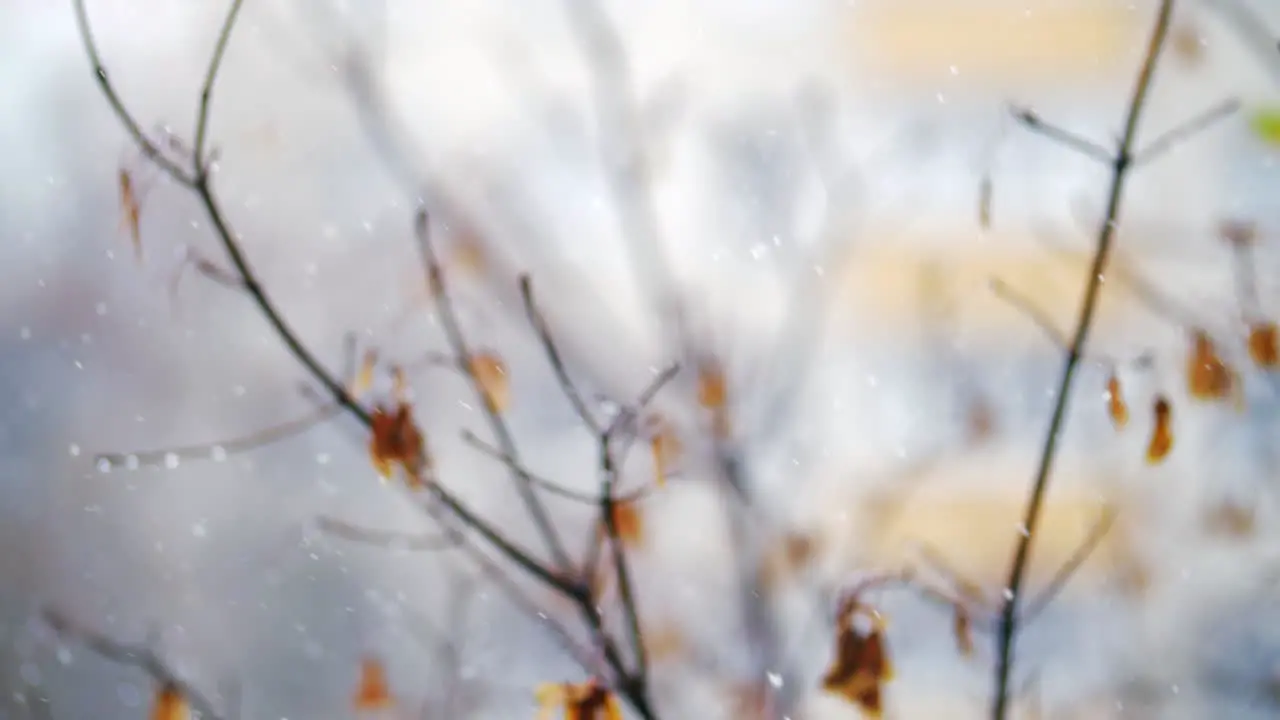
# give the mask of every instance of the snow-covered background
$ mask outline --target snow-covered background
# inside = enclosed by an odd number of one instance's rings
[[[802,528],[823,548],[807,583],[830,588],[861,573],[918,564],[922,543],[997,594],[1047,418],[1060,357],[1031,321],[989,293],[993,274],[1032,299],[1065,330],[1075,310],[1107,171],[1014,125],[1004,109],[1013,100],[1108,147],[1119,127],[1153,14],[1154,2],[992,0],[666,2],[607,4],[629,50],[662,242],[702,331],[728,359],[732,391],[752,418],[748,458],[763,538]],[[534,683],[580,677],[548,636],[489,588],[459,583],[460,558],[359,547],[308,530],[319,514],[381,528],[421,529],[422,517],[371,473],[356,425],[342,418],[264,450],[225,459],[100,474],[92,455],[229,439],[312,411],[297,385],[307,379],[246,298],[190,274],[172,295],[169,282],[187,246],[221,260],[198,204],[139,159],[92,81],[68,2],[12,0],[0,6],[0,313],[0,395],[7,410],[0,435],[0,639],[6,649],[3,718],[45,701],[56,719],[144,717],[147,679],[50,639],[32,617],[47,602],[124,641],[158,637],[162,653],[210,693],[239,684],[246,718],[345,718],[359,655],[385,656],[395,689],[420,704],[457,680],[432,647],[451,635],[484,700],[472,717],[528,717]],[[221,152],[215,185],[250,258],[287,319],[332,369],[340,368],[345,332],[401,361],[443,346],[423,299],[411,229],[415,199],[374,150],[341,78],[343,52],[363,50],[408,141],[399,155],[453,199],[509,270],[527,270],[586,387],[623,401],[673,356],[658,337],[598,159],[597,128],[582,51],[561,1],[248,0],[217,89],[211,141]],[[1057,603],[1022,635],[1018,684],[1034,674],[1047,717],[1274,717],[1280,706],[1275,379],[1246,371],[1247,411],[1191,403],[1179,379],[1187,330],[1135,301],[1120,279],[1109,291],[1092,345],[1097,354],[1128,359],[1154,349],[1157,370],[1125,378],[1135,420],[1117,435],[1100,400],[1105,373],[1094,365],[1082,373],[1032,575],[1033,590],[1068,558],[1106,502],[1121,509],[1116,528]],[[1224,216],[1256,219],[1263,239],[1255,262],[1264,308],[1280,314],[1276,153],[1251,136],[1243,115],[1222,123],[1135,174],[1126,201],[1116,276],[1137,271],[1221,339],[1226,356],[1245,369],[1229,253],[1213,229]],[[745,671],[722,505],[692,460],[679,479],[646,501],[640,602],[651,628],[675,628],[720,660],[727,678]],[[165,124],[186,137],[224,3],[94,0],[88,6],[112,80],[145,128]],[[458,280],[457,299],[473,342],[501,352],[512,371],[512,426],[529,467],[570,487],[593,488],[593,443],[559,393],[516,304],[509,273]],[[1148,139],[1232,95],[1250,107],[1280,100],[1280,55],[1246,42],[1211,3],[1180,1],[1176,27],[1199,38],[1196,52],[1166,54],[1141,137]],[[975,659],[956,656],[946,614],[899,591],[880,595],[898,668],[887,699],[892,718],[980,717],[990,694],[991,642],[980,636]],[[530,548],[540,547],[501,467],[461,443],[460,428],[485,429],[466,387],[445,372],[416,375],[413,388],[446,484]],[[812,689],[832,650],[826,621],[799,589],[778,602],[787,655]],[[720,717],[724,688],[674,663],[656,677],[663,717]],[[145,263],[139,266],[119,225],[116,172],[123,163],[141,178]],[[1154,392],[1174,398],[1177,446],[1167,463],[1152,469],[1142,461]],[[983,444],[965,440],[965,408],[976,391],[996,408],[995,434]],[[1257,512],[1247,537],[1219,537],[1205,519],[1226,503]],[[568,538],[587,537],[589,517],[581,507],[549,500]],[[819,332],[802,365],[761,363],[780,343],[804,341]],[[852,707],[813,692],[808,718],[855,717]],[[978,227],[978,182],[988,168],[994,179],[991,228]],[[1255,1],[1249,9],[1280,30],[1280,9]],[[653,471],[637,452],[627,482],[641,484]]]

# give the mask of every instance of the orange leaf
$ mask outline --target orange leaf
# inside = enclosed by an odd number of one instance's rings
[[[613,519],[619,540],[626,546],[636,547],[642,543],[644,535],[643,521],[637,506],[637,501],[621,501],[613,503]]]
[[[953,634],[958,650],[963,657],[967,658],[972,657],[974,650],[971,621],[968,611],[961,604],[957,603],[954,608],[953,623]]]
[[[485,275],[489,266],[488,255],[482,241],[474,233],[466,232],[458,238],[451,253],[450,264],[465,274],[472,277],[481,277]]]
[[[535,690],[535,698],[540,707],[539,718],[549,720],[557,707],[564,708],[563,720],[622,720],[621,706],[613,693],[603,686],[594,678],[582,684],[564,683],[546,683],[538,686]]]
[[[655,470],[655,484],[659,487],[665,486],[671,468],[683,451],[681,443],[673,428],[660,417],[654,420],[655,429],[650,440],[651,452]]]
[[[136,258],[140,263],[142,259],[142,247],[140,233],[140,214],[141,210],[131,175],[127,170],[121,169],[118,176],[122,214],[121,226],[129,231]]]
[[[1232,393],[1235,383],[1234,374],[1217,354],[1213,341],[1205,332],[1198,330],[1193,332],[1192,347],[1186,364],[1189,395],[1198,400],[1216,400],[1225,398]]]
[[[360,675],[356,692],[353,699],[353,706],[356,711],[363,712],[388,709],[394,707],[395,703],[389,689],[384,667],[378,659],[371,657],[367,657],[361,660]]]
[[[165,683],[157,690],[151,715],[152,720],[189,720],[190,714],[188,703],[177,686],[172,683]]]
[[[1154,407],[1154,426],[1147,452],[1147,462],[1151,464],[1157,464],[1164,460],[1173,447],[1174,438],[1171,426],[1171,406],[1168,400],[1163,396],[1157,396]]]
[[[364,354],[360,368],[355,378],[353,378],[352,385],[350,389],[351,394],[358,397],[366,392],[372,387],[374,372],[376,368],[378,356],[375,350],[369,349]]]
[[[888,654],[884,636],[885,621],[880,614],[863,606],[854,599],[843,609],[838,625],[834,660],[822,680],[822,689],[843,697],[860,708],[867,717],[878,718],[883,716],[882,685],[893,678],[893,669]],[[869,631],[860,630],[854,621],[860,618],[870,624]]]
[[[382,407],[376,407],[371,415],[371,437],[369,443],[369,452],[372,463],[382,478],[389,479],[397,465],[404,472],[407,486],[413,489],[420,489],[426,486],[425,475],[431,466],[430,456],[426,448],[425,440],[413,419],[411,406],[401,401],[393,413]]]
[[[500,357],[490,352],[480,352],[470,358],[469,371],[476,380],[482,391],[485,401],[491,410],[495,412],[503,412],[508,407],[510,400],[510,390],[507,369]]]
[[[727,385],[723,370],[718,363],[710,361],[703,363],[699,370],[698,377],[698,401],[702,407],[709,409],[719,409],[724,407],[727,401]]]
[[[1256,322],[1251,326],[1248,341],[1248,349],[1250,357],[1259,368],[1270,370],[1280,367],[1280,335],[1274,322]]]
[[[1129,411],[1123,397],[1119,379],[1114,370],[1107,381],[1106,397],[1108,414],[1117,430],[1122,429],[1127,424],[1129,417]]]

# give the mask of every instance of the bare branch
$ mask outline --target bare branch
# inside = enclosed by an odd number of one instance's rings
[[[1118,512],[1113,508],[1107,508],[1100,517],[1081,544],[1056,574],[1039,596],[1033,599],[1022,613],[1021,621],[1024,625],[1032,621],[1051,604],[1066,586],[1075,573],[1088,559],[1106,537],[1113,525]]]
[[[1030,489],[1006,588],[1002,594],[1004,600],[1000,620],[994,696],[991,715],[994,720],[1006,720],[1009,709],[1009,692],[1014,660],[1014,646],[1018,630],[1020,594],[1031,557],[1031,550],[1056,455],[1058,442],[1063,430],[1075,374],[1084,353],[1118,224],[1126,181],[1133,162],[1133,146],[1159,58],[1165,43],[1172,15],[1173,0],[1161,0],[1148,47],[1130,99],[1124,131],[1117,155],[1111,159],[1112,172],[1106,212],[1098,230],[1096,247],[1087,280],[1074,335],[1065,358],[1055,397],[1055,406],[1046,433],[1038,469]]]
[[[989,283],[992,292],[999,298],[1003,300],[1028,317],[1046,336],[1057,348],[1065,350],[1069,347],[1068,342],[1044,311],[1037,307],[1028,299],[1013,289],[1000,279],[992,278]]]
[[[596,435],[601,431],[599,425],[573,382],[569,377],[558,349],[551,335],[549,326],[536,304],[533,294],[532,284],[528,275],[521,275],[519,279],[520,291],[527,317],[538,336],[548,360],[565,395],[584,424]]]
[[[502,463],[524,480],[546,490],[551,493],[572,501],[597,506],[602,502],[600,496],[578,492],[562,486],[550,480],[534,474],[514,459],[506,455],[498,448],[484,441],[470,431],[464,430],[462,436],[464,442],[486,455]],[[627,502],[643,498],[654,490],[653,486],[645,486],[615,499],[621,502]]]
[[[321,531],[346,540],[395,550],[416,551],[431,551],[451,548],[458,544],[455,539],[446,535],[419,533],[410,533],[373,529],[355,525],[330,517],[322,516],[316,519],[316,527]]]
[[[150,647],[123,643],[78,624],[56,609],[46,607],[42,612],[43,619],[61,638],[81,644],[96,654],[112,662],[141,670],[159,684],[169,684],[176,688],[188,703],[201,717],[210,720],[225,720],[213,704],[195,687],[178,676]]]
[[[338,415],[342,411],[338,405],[329,404],[300,418],[250,434],[218,442],[206,443],[155,450],[131,452],[114,452],[97,454],[94,459],[99,468],[106,470],[129,469],[170,466],[183,461],[208,460],[220,461],[230,456],[267,446],[301,434]]]
[[[459,367],[472,368],[472,355],[455,312],[446,284],[445,275],[439,261],[433,244],[429,218],[426,209],[422,208],[417,213],[414,226],[427,283],[436,301],[438,313],[447,339]],[[516,485],[523,502],[560,572],[569,572],[572,564],[560,538],[554,527],[546,510],[534,492],[530,483],[516,474]],[[489,426],[504,454],[517,461],[519,456],[512,435],[497,408],[493,407],[483,383],[472,371],[467,376]]]
[[[1095,143],[1044,121],[1038,114],[1027,108],[1011,107],[1010,112],[1013,117],[1029,130],[1046,137],[1063,146],[1096,161],[1109,164],[1113,162],[1111,153]]]
[[[1135,165],[1140,165],[1156,159],[1177,145],[1204,131],[1214,124],[1231,116],[1239,110],[1241,103],[1238,98],[1231,98],[1212,107],[1168,131],[1154,140],[1145,148],[1135,153],[1133,161]]]

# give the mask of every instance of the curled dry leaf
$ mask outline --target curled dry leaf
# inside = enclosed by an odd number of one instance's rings
[[[118,176],[121,208],[122,212],[121,227],[129,232],[137,261],[142,262],[142,248],[140,230],[140,218],[141,208],[132,176],[126,169],[120,169]]]
[[[1192,340],[1192,345],[1186,365],[1187,372],[1188,392],[1194,398],[1200,400],[1221,400],[1233,394],[1236,384],[1236,378],[1234,373],[1219,356],[1211,338],[1203,330],[1194,330]]]
[[[1107,381],[1106,390],[1104,396],[1107,403],[1107,412],[1115,428],[1119,430],[1125,427],[1129,418],[1129,410],[1123,396],[1121,385],[1117,373],[1113,370]]]
[[[861,604],[856,597],[849,599],[841,610],[837,625],[835,656],[822,681],[823,690],[843,697],[858,707],[866,717],[878,719],[883,716],[882,685],[893,679],[893,669],[887,650],[884,633],[887,622],[880,613]],[[864,630],[857,625],[860,620],[869,628]]]
[[[615,695],[596,679],[593,678],[581,684],[567,683],[546,683],[538,686],[535,690],[535,698],[540,708],[538,720],[553,720],[557,710],[563,710],[562,720],[622,720],[621,706]]]
[[[426,487],[426,476],[431,467],[431,460],[424,439],[413,418],[412,408],[407,402],[400,402],[393,411],[380,406],[374,409],[371,417],[372,429],[369,445],[370,458],[378,474],[385,480],[390,479],[398,466],[404,473],[406,486],[413,490]]]
[[[154,701],[150,720],[189,720],[191,716],[189,705],[179,688],[173,683],[164,683],[157,690]]]
[[[1248,351],[1251,359],[1260,369],[1273,370],[1280,366],[1280,332],[1274,322],[1266,321],[1261,321],[1251,324],[1248,340]]]
[[[1165,459],[1173,447],[1174,439],[1172,428],[1172,412],[1170,403],[1167,398],[1161,395],[1156,398],[1154,405],[1154,424],[1151,437],[1147,451],[1147,462],[1151,464],[1158,464]]]
[[[510,387],[507,369],[501,358],[495,353],[488,351],[482,351],[471,356],[468,369],[479,385],[486,403],[492,411],[502,413],[508,408],[510,400]]]
[[[364,657],[361,662],[359,678],[356,691],[353,698],[353,708],[358,712],[369,712],[390,709],[396,704],[390,691],[385,669],[381,661],[373,657]]]

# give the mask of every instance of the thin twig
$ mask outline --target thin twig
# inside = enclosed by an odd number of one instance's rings
[[[178,676],[150,647],[124,643],[92,630],[71,620],[68,616],[53,608],[45,608],[42,612],[43,619],[60,637],[83,645],[96,654],[112,662],[141,670],[159,684],[164,685],[169,684],[176,688],[191,708],[208,720],[224,720],[222,716],[211,702],[195,687]]]
[[[111,84],[107,71],[89,32],[90,24],[87,15],[84,0],[73,0],[77,23],[84,38],[85,49],[97,82],[117,117],[134,143],[150,161],[154,163],[176,182],[189,188],[194,188],[195,177],[187,170],[172,162],[146,134],[125,107]]]
[[[563,498],[573,501],[598,507],[602,499],[599,495],[580,492],[564,487],[546,478],[536,475],[512,458],[504,454],[502,450],[483,440],[467,429],[461,434],[464,442],[486,455],[504,464],[513,472],[519,474],[522,479]],[[626,494],[614,498],[620,502],[627,502],[644,498],[654,490],[654,486],[645,486]]]
[[[456,546],[457,542],[451,537],[434,534],[410,533],[367,528],[326,516],[316,518],[316,526],[320,531],[349,541],[397,550],[416,551],[430,551],[446,549]]]
[[[1033,111],[1027,108],[1010,107],[1011,115],[1029,130],[1046,137],[1063,146],[1089,158],[1104,163],[1111,164],[1113,160],[1111,153],[1099,145],[1071,132],[1048,123]]]
[[[1118,513],[1114,508],[1106,509],[1077,549],[1036,598],[1032,599],[1021,615],[1020,622],[1025,625],[1031,622],[1050,605],[1066,586],[1072,577],[1100,545],[1111,529]]]
[[[1003,300],[1028,317],[1046,336],[1056,348],[1066,350],[1069,346],[1066,339],[1043,310],[1034,305],[1030,300],[1013,289],[1002,280],[992,278],[989,283],[991,291],[999,298]]]
[[[538,336],[548,360],[565,395],[582,421],[594,435],[602,432],[599,424],[584,401],[580,392],[569,377],[560,353],[551,335],[547,321],[537,306],[534,298],[531,280],[528,275],[521,275],[519,279],[520,292],[527,317]]]
[[[1065,419],[1076,370],[1083,356],[1103,282],[1112,244],[1119,221],[1125,182],[1133,162],[1133,147],[1158,60],[1165,42],[1173,9],[1173,0],[1162,0],[1143,63],[1130,98],[1124,132],[1115,157],[1111,159],[1112,172],[1106,212],[1098,231],[1097,246],[1088,276],[1074,336],[1064,361],[1055,399],[1055,405],[1046,433],[1039,465],[1028,496],[1001,610],[992,716],[993,720],[1007,720],[1009,695],[1019,617],[1018,608],[1022,586],[1030,562],[1032,543],[1035,535]]]
[[[1242,107],[1239,98],[1230,98],[1206,110],[1159,136],[1145,148],[1135,153],[1133,161],[1134,165],[1141,165],[1157,158],[1175,146],[1198,134],[1214,124],[1236,113]]]
[[[113,470],[122,468],[133,469],[162,466],[183,461],[211,459],[217,461],[233,455],[270,445],[300,434],[336,416],[342,411],[336,404],[328,404],[304,416],[254,433],[223,441],[206,443],[148,451],[102,453],[95,455],[94,462],[101,468]]]
[[[603,433],[599,438],[602,479],[599,505],[617,577],[617,585],[629,628],[637,666],[629,680],[639,692],[644,692],[647,687],[648,667],[647,652],[628,563],[620,537],[615,509],[616,503],[613,494],[618,475],[618,468],[615,463],[609,436]]]
[[[428,286],[436,301],[437,312],[447,339],[460,367],[472,368],[472,354],[455,312],[446,284],[446,279],[435,250],[430,227],[430,217],[423,207],[416,215],[414,228]],[[550,553],[555,564],[566,574],[573,566],[558,533],[554,527],[546,510],[528,481],[518,475],[514,475],[522,500]],[[499,411],[490,402],[488,392],[479,378],[472,372],[467,372],[469,383],[475,393],[491,431],[504,454],[516,460],[519,456],[514,439]]]

